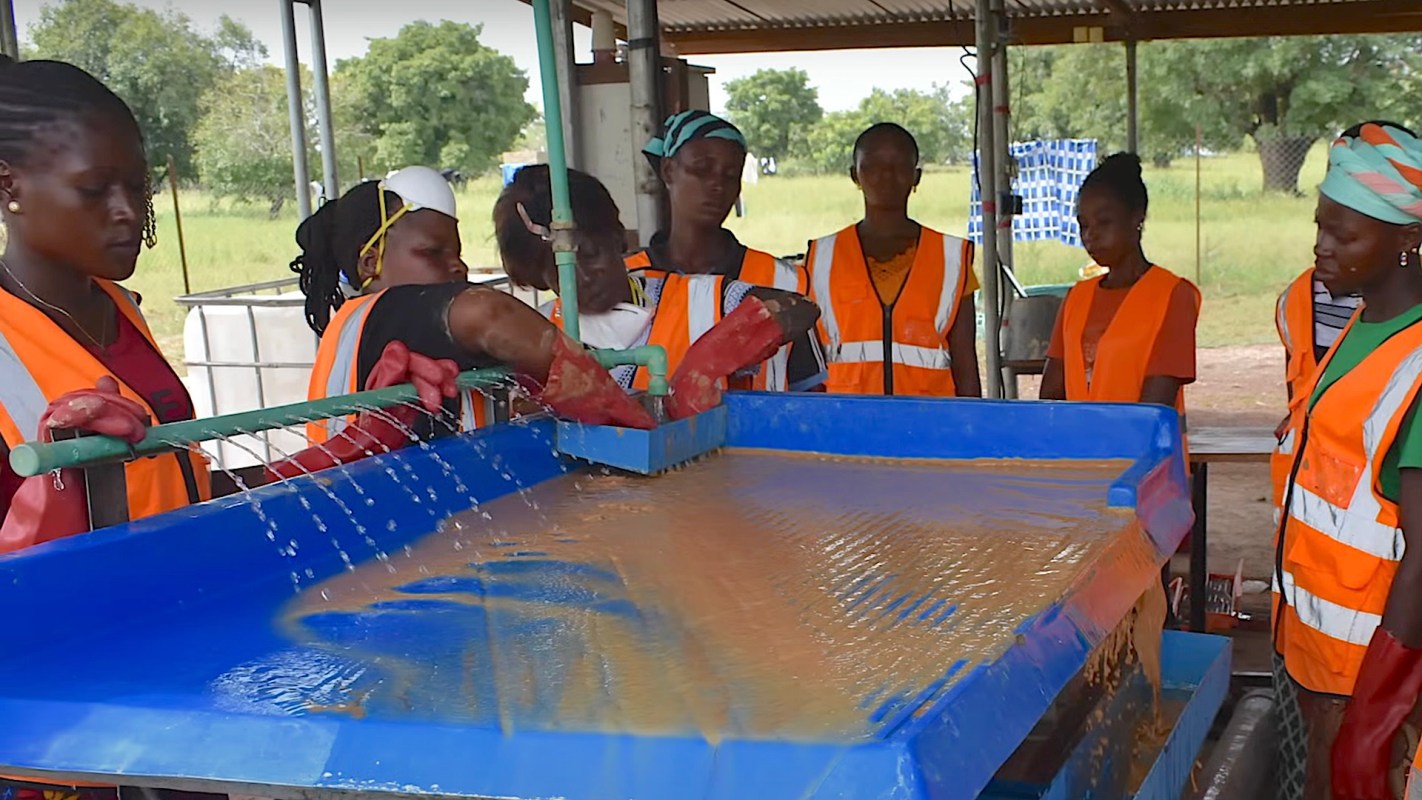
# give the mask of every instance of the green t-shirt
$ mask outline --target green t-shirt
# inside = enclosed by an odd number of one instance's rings
[[[1325,390],[1359,364],[1389,338],[1400,331],[1422,320],[1422,305],[1418,305],[1390,320],[1374,323],[1356,320],[1344,337],[1337,342],[1332,358],[1326,366],[1310,398],[1310,411]],[[1415,424],[1416,410],[1415,405],[1407,414],[1384,460],[1383,467],[1378,479],[1383,496],[1396,503],[1400,495],[1400,470],[1422,468],[1422,429]]]

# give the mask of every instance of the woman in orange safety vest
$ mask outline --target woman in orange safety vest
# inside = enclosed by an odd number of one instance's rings
[[[138,298],[117,284],[133,276],[141,249],[157,242],[143,137],[131,109],[97,79],[75,66],[54,61],[9,62],[0,63],[0,208],[8,234],[0,266],[0,446],[0,552],[8,552],[90,530],[82,471],[65,470],[60,481],[49,474],[22,480],[8,468],[9,448],[66,429],[138,440],[150,424],[192,419],[192,402],[175,372],[163,357],[139,309]],[[211,489],[205,460],[185,452],[137,460],[124,467],[128,517],[135,520],[207,498]],[[117,800],[117,788],[91,784],[55,786],[30,779],[0,776],[0,797],[27,800],[61,797],[77,800]]]
[[[926,228],[908,216],[908,200],[920,181],[919,150],[914,136],[897,124],[879,123],[864,131],[855,142],[850,177],[864,194],[864,220],[811,243],[806,258],[811,280],[811,296],[823,309],[819,328],[829,363],[828,391],[836,393],[962,397],[982,396],[976,351],[974,293],[979,286],[972,268],[974,250],[971,242]]]
[[[1200,301],[1199,291],[1189,282],[1152,263],[1144,254],[1141,239],[1148,208],[1148,194],[1142,178],[1139,158],[1124,153],[1110,156],[1085,179],[1078,196],[1078,218],[1083,242],[1092,259],[1109,270],[1105,275],[1075,284],[1065,298],[1050,342],[1040,395],[1044,399],[1105,402],[1139,402],[1170,406],[1180,412],[1182,433],[1186,427],[1182,388],[1195,380],[1195,333]]]
[[[142,244],[155,244],[155,223],[148,191],[149,172],[141,133],[130,109],[99,81],[76,67],[58,62],[30,61],[0,66],[0,210],[9,233],[0,269],[0,432],[5,440],[0,456],[1,553],[90,529],[81,472],[57,481],[47,475],[23,481],[8,468],[8,449],[63,428],[142,439],[148,424],[192,419],[192,403],[179,378],[163,358],[133,296],[116,283],[132,276]],[[124,470],[130,520],[204,500],[211,493],[206,462],[195,454],[183,453],[133,461]]]
[[[753,285],[718,274],[685,274],[655,270],[627,272],[622,257],[624,234],[617,207],[605,187],[590,175],[569,169],[570,194],[578,238],[577,269],[580,331],[583,342],[598,348],[623,349],[649,344],[665,347],[672,378],[668,412],[675,419],[715,406],[728,378],[772,360],[783,347],[812,330],[819,310],[802,295]],[[536,165],[520,170],[495,203],[494,224],[504,267],[515,284],[546,290],[558,289],[557,267],[549,244],[552,198],[547,165]],[[613,375],[628,391],[648,388],[648,376],[644,367],[614,367]],[[561,303],[555,300],[544,307],[544,314],[562,326]],[[772,382],[783,383],[785,378],[772,375]]]
[[[1345,800],[1394,800],[1402,787],[1389,785],[1389,774],[1412,753],[1401,754],[1403,722],[1414,712],[1422,682],[1422,434],[1415,421],[1418,391],[1422,388],[1422,268],[1417,253],[1422,240],[1422,143],[1399,128],[1365,124],[1357,135],[1335,141],[1315,214],[1318,230],[1314,252],[1317,273],[1333,296],[1358,293],[1364,304],[1310,379],[1302,385],[1286,432],[1294,451],[1284,491],[1281,526],[1277,537],[1273,626],[1277,677],[1295,696],[1306,734],[1303,753],[1283,751],[1283,784],[1290,795]]]
[[[1290,404],[1303,401],[1302,387],[1310,381],[1319,364],[1361,304],[1361,299],[1352,293],[1333,297],[1311,266],[1295,279],[1281,294],[1276,305],[1276,329],[1285,350],[1286,392]],[[1271,479],[1274,491],[1274,506],[1278,508],[1292,458],[1292,443],[1282,442],[1271,460]],[[1373,124],[1397,128],[1415,136],[1412,131],[1393,122],[1374,121],[1353,126],[1341,133],[1340,138],[1358,137],[1363,124]],[[1287,431],[1290,414],[1286,414],[1276,430],[1276,436],[1282,440]]]
[[[378,181],[366,181],[322,208],[298,227],[296,238],[303,252],[291,265],[300,274],[309,325],[321,336],[309,391],[311,400],[411,380],[418,386],[429,415],[410,408],[312,424],[307,435],[321,444],[269,468],[280,477],[306,473],[358,458],[368,451],[393,449],[415,436],[424,440],[487,423],[483,394],[456,391],[451,380],[458,371],[503,364],[540,387],[536,399],[562,415],[585,422],[649,428],[655,423],[640,406],[629,400],[594,359],[528,306],[507,293],[468,283],[452,190],[441,174],[427,167],[409,167]],[[358,287],[349,299],[343,285]]]
[[[806,272],[796,265],[740,243],[732,232],[722,226],[741,195],[741,179],[747,159],[747,144],[740,130],[726,120],[703,110],[686,110],[667,117],[659,135],[648,142],[642,151],[666,186],[670,215],[666,229],[655,234],[647,247],[625,257],[628,270],[641,270],[644,276],[657,277],[672,273],[721,276],[732,281],[805,295],[808,291]],[[734,388],[777,391],[807,391],[821,388],[827,375],[822,350],[812,330],[782,348],[751,374],[732,378]]]

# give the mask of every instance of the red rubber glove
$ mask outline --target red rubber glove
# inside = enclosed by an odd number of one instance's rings
[[[608,371],[586,350],[575,343],[568,337],[560,334],[553,345],[554,356],[545,385],[535,398],[553,410],[558,416],[591,425],[607,425],[648,430],[656,427],[655,419],[612,379]]]
[[[57,477],[51,472],[24,480],[12,500],[10,510],[0,529],[0,553],[9,552],[33,545],[85,532],[91,527],[82,469],[64,469]],[[136,443],[145,436],[149,422],[147,411],[138,403],[120,395],[117,382],[106,375],[99,380],[96,388],[79,390],[62,395],[50,404],[41,418],[37,437],[42,441],[52,441],[55,430],[69,430],[112,436]]]
[[[1405,647],[1386,629],[1379,625],[1372,637],[1361,666],[1358,679],[1331,750],[1332,788],[1334,800],[1394,800],[1389,785],[1389,773],[1393,766],[1393,739],[1422,693],[1422,650]]]
[[[667,410],[670,418],[676,420],[709,410],[722,402],[722,380],[737,370],[768,360],[785,344],[786,335],[760,298],[747,295],[733,312],[729,314],[692,344],[671,379]]]
[[[324,444],[311,447],[267,466],[268,480],[285,479],[356,461],[370,454],[385,453],[400,448],[410,441],[408,431],[416,422],[421,410],[407,405],[358,414],[353,422]],[[458,396],[456,381],[459,370],[452,360],[436,360],[410,351],[402,341],[391,341],[366,379],[365,390],[374,390],[409,383],[415,385],[422,409],[432,415],[440,412],[444,399]]]

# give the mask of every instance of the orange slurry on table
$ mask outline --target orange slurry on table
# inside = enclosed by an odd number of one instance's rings
[[[879,460],[727,450],[656,478],[586,474],[563,476],[450,519],[403,555],[363,565],[306,590],[291,604],[282,622],[294,639],[369,670],[360,689],[370,718],[414,716],[514,730],[542,729],[847,742],[875,739],[929,707],[977,664],[992,660],[1013,644],[1018,626],[1059,600],[1089,575],[1112,569],[1134,576],[1153,573],[1156,555],[1130,510],[1106,508],[1107,490],[1128,462],[975,462]],[[1121,586],[1123,615],[1142,589]]]

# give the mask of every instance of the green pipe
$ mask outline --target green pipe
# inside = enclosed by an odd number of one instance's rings
[[[625,350],[593,350],[594,355],[605,368],[624,365],[646,366],[649,374],[649,383],[648,394],[655,397],[659,396],[663,397],[669,394],[668,381],[668,363],[665,349],[658,345],[648,345]]]
[[[142,441],[132,445],[120,439],[103,436],[90,436],[49,443],[24,443],[11,450],[10,463],[15,472],[25,478],[64,468],[84,467],[170,452],[199,442],[268,430],[418,401],[418,393],[412,385],[405,385],[203,419],[153,426]],[[498,383],[509,377],[508,369],[488,368],[461,373],[457,380],[460,389],[474,389]]]
[[[567,171],[567,163],[562,111],[557,79],[559,68],[554,45],[550,0],[532,0],[534,12],[544,110],[544,116],[553,202],[551,230],[553,239],[552,244],[559,275],[559,298],[561,302],[564,332],[576,341],[581,341],[576,278],[576,227],[572,214]]]

